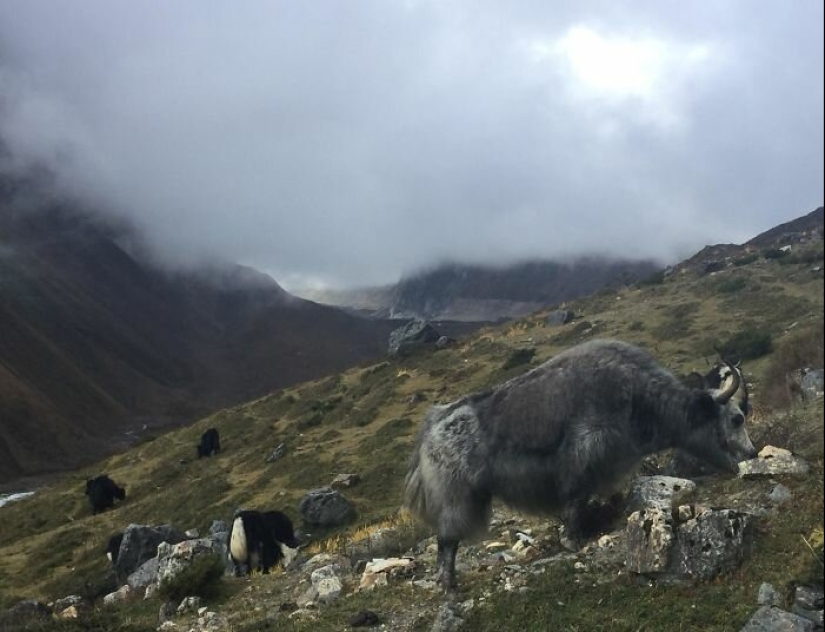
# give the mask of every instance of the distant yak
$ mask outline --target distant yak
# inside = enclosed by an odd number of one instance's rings
[[[282,544],[295,549],[300,544],[295,535],[290,519],[280,511],[261,512],[252,510],[242,510],[235,513],[233,522],[227,541],[227,546],[236,577],[259,569],[265,574],[283,558]]]
[[[114,499],[125,500],[126,496],[125,487],[120,487],[107,475],[101,475],[95,478],[87,480],[85,493],[89,498],[90,503],[93,514],[96,514],[114,506]]]
[[[198,458],[211,456],[220,452],[221,447],[219,433],[216,428],[210,428],[202,434],[199,445],[197,447]]]
[[[567,536],[577,545],[587,533],[587,504],[593,495],[613,493],[642,457],[669,448],[680,448],[724,472],[738,472],[738,461],[757,455],[745,428],[745,412],[731,399],[743,380],[737,368],[726,364],[725,388],[690,389],[643,350],[620,341],[591,341],[566,351],[530,371],[489,390],[430,410],[418,437],[405,483],[405,504],[437,530],[439,582],[447,590],[455,588],[455,559],[459,541],[482,532],[488,524],[493,497],[519,509],[560,513]]]

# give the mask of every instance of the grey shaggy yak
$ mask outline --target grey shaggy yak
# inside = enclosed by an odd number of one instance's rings
[[[513,507],[530,511],[560,513],[568,536],[576,542],[584,535],[583,517],[591,495],[613,491],[644,456],[669,448],[680,448],[720,470],[735,473],[739,462],[757,455],[744,426],[745,416],[733,397],[742,382],[740,371],[732,366],[724,389],[696,389],[687,387],[640,348],[618,341],[592,341],[568,350],[528,372],[484,393],[474,394],[447,405],[432,407],[417,440],[405,485],[405,505],[437,530],[439,581],[446,590],[455,588],[455,559],[459,541],[483,532],[488,525],[492,498],[498,498]]]

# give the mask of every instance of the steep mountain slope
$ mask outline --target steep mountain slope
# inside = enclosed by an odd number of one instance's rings
[[[239,266],[221,265],[191,273],[168,273],[151,266],[118,245],[129,234],[62,202],[31,194],[38,184],[6,178],[0,187],[0,395],[0,480],[88,463],[124,441],[124,431],[188,421],[205,412],[288,385],[339,370],[383,353],[392,323],[369,321],[289,295],[267,276]]]
[[[596,258],[581,258],[570,262],[534,261],[503,267],[451,264],[403,277],[396,286],[358,289],[350,291],[317,291],[304,294],[316,300],[349,308],[381,317],[486,322],[521,317],[539,309],[591,294],[601,289],[634,282],[653,273],[659,267],[651,261],[621,261]]]
[[[82,471],[72,473],[26,500],[0,508],[0,591],[7,605],[22,597],[56,598],[77,592],[93,596],[114,588],[103,552],[108,536],[130,523],[169,523],[206,532],[213,519],[228,520],[236,507],[278,508],[298,520],[298,503],[307,490],[328,484],[337,472],[356,472],[363,481],[344,493],[360,513],[354,525],[331,532],[315,532],[317,548],[338,552],[389,523],[399,508],[407,459],[417,430],[428,408],[499,383],[579,342],[595,338],[620,338],[646,347],[667,367],[679,374],[706,367],[717,345],[735,340],[740,352],[750,351],[754,333],[767,336],[772,345],[748,354],[742,365],[749,384],[754,412],[749,422],[757,449],[768,443],[796,451],[811,463],[811,472],[800,478],[779,477],[793,497],[781,511],[761,515],[754,555],[735,572],[699,585],[655,586],[628,578],[621,566],[604,572],[579,556],[583,569],[570,560],[522,574],[529,592],[502,589],[502,574],[512,567],[494,561],[480,546],[485,568],[464,574],[461,602],[475,602],[468,629],[545,629],[547,621],[561,619],[570,629],[603,629],[605,621],[618,621],[614,629],[739,629],[755,609],[760,582],[767,581],[790,592],[813,560],[805,539],[822,527],[822,399],[788,411],[772,409],[768,395],[768,370],[790,344],[820,340],[812,351],[822,356],[823,287],[822,240],[801,246],[801,260],[778,259],[755,250],[756,258],[738,258],[744,247],[712,274],[699,267],[570,302],[577,319],[566,325],[549,325],[545,313],[486,329],[452,347],[362,367],[289,388],[222,411]],[[356,594],[357,577],[345,581],[346,598],[294,620],[279,611],[306,591],[307,576],[290,572],[245,580],[225,579],[225,600],[209,606],[233,621],[232,629],[341,630],[354,611],[368,607],[386,620],[403,621],[406,613],[417,610],[420,620],[393,629],[429,629],[442,597],[406,580]],[[764,499],[775,483],[711,477],[699,482],[699,502],[714,506]],[[84,477],[99,470],[130,486],[130,497],[113,511],[92,517],[82,499]],[[226,445],[221,455],[201,462],[191,458],[198,435],[212,425],[218,427]],[[154,598],[125,606],[120,615],[154,630],[160,603]],[[281,442],[288,448],[282,458],[269,464],[264,457]],[[548,556],[559,552],[558,540],[548,543]],[[513,525],[508,515],[493,536]],[[555,532],[555,524],[545,521],[541,534]]]
[[[823,239],[823,222],[825,222],[825,207],[820,206],[806,215],[800,217],[772,228],[758,235],[744,244],[746,246],[759,247],[764,248],[788,245]]]

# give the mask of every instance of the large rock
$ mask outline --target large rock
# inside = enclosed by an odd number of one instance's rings
[[[441,337],[437,330],[429,323],[425,321],[414,320],[392,332],[389,337],[388,352],[390,356],[395,356],[402,355],[416,348],[429,343],[435,343]]]
[[[626,530],[627,538],[627,568],[632,572],[645,575],[663,573],[669,569],[670,553],[675,542],[674,523],[671,512],[656,508],[650,508],[635,512],[629,517]]]
[[[754,515],[727,509],[705,511],[678,527],[676,541],[671,560],[671,568],[674,573],[694,578],[709,579],[721,573],[729,572],[737,568],[751,552],[755,525]]]
[[[334,565],[329,565],[319,568],[311,573],[311,582],[313,587],[317,593],[316,601],[322,603],[328,604],[337,599],[340,595],[343,589],[343,583],[340,574],[340,570]]]
[[[814,398],[822,395],[825,388],[825,372],[821,369],[806,369],[803,373],[800,383],[801,388],[806,397],[810,398]]]
[[[571,310],[561,309],[552,312],[546,316],[545,323],[552,326],[557,325],[563,325],[572,321],[574,317],[574,313]]]
[[[157,582],[157,578],[159,563],[158,557],[154,557],[143,564],[136,570],[128,576],[127,583],[132,589],[144,588],[152,584]]]
[[[670,511],[675,503],[680,505],[686,496],[695,491],[696,485],[692,480],[668,476],[657,475],[655,476],[642,476],[634,480],[629,491],[627,501],[627,511],[631,512],[651,508],[656,508],[665,511]]]
[[[695,517],[691,515],[690,507],[684,507],[684,511],[674,513],[656,508],[648,509],[633,513],[628,520],[627,531],[627,568],[632,572],[665,579],[709,579],[720,573],[734,570],[751,552],[755,518],[750,514],[725,509],[700,511]]]
[[[150,526],[130,524],[124,532],[124,536],[120,547],[115,568],[118,577],[122,580],[130,575],[146,562],[157,556],[157,548],[163,542],[176,543],[186,540],[185,534],[170,525]]]
[[[772,477],[779,475],[802,476],[806,475],[810,468],[807,462],[785,449],[772,446],[765,446],[759,453],[757,458],[739,463],[739,477],[744,478]]]
[[[299,511],[304,521],[309,525],[326,527],[343,525],[355,519],[357,513],[351,503],[338,492],[330,487],[325,487],[308,492],[300,502]]]
[[[762,606],[745,625],[739,632],[813,632],[815,628],[814,624],[810,621],[797,615],[787,612],[775,607],[767,606]]]
[[[213,538],[203,538],[205,539],[187,540],[176,544],[162,543],[158,548],[158,560],[157,583],[161,584],[172,579],[179,573],[189,567],[197,558],[207,555],[222,555],[225,550]]]
[[[230,530],[228,525],[226,521],[220,520],[213,520],[212,524],[210,525],[209,532],[210,537],[214,539],[218,539],[222,538],[225,540],[228,536]]]
[[[816,624],[816,629],[821,630],[825,627],[825,592],[821,586],[817,587],[804,585],[796,587],[794,601],[792,608],[793,613],[803,617],[811,621]]]

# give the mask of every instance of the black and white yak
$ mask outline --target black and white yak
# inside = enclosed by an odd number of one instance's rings
[[[114,499],[125,500],[126,496],[125,487],[120,487],[107,475],[101,475],[95,478],[87,480],[86,485],[85,494],[89,497],[92,513],[96,514],[114,506]]]
[[[729,365],[729,379],[723,389],[691,389],[662,367],[646,351],[620,341],[591,341],[566,351],[526,373],[492,389],[431,410],[418,437],[405,483],[405,505],[437,530],[439,579],[443,589],[455,588],[455,559],[459,541],[482,533],[487,527],[493,497],[521,510],[559,513],[568,537],[576,543],[585,535],[587,524],[583,524],[590,496],[614,492],[644,456],[669,448],[680,448],[725,472],[738,472],[738,462],[757,455],[745,428],[745,415],[732,398],[742,382],[740,371]]]
[[[201,436],[199,445],[197,447],[197,452],[198,458],[211,456],[219,453],[221,449],[219,431],[215,428],[209,428]]]
[[[277,565],[284,556],[282,545],[297,549],[300,543],[296,537],[290,518],[280,511],[261,512],[252,510],[242,510],[235,513],[232,526],[227,541],[229,556],[233,563],[236,577],[259,569],[265,574],[272,568]]]

